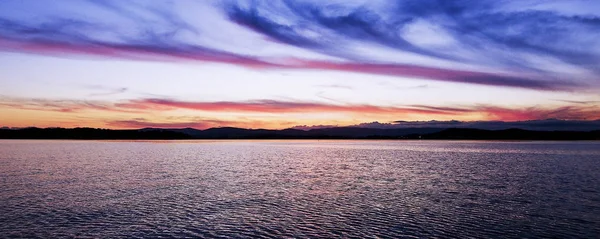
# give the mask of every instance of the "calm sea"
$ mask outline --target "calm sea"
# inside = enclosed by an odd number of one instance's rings
[[[91,141],[0,141],[0,237],[54,238],[69,237],[134,237],[279,238],[283,237],[312,238],[360,237],[369,238],[600,238],[600,142],[492,142],[410,141]]]

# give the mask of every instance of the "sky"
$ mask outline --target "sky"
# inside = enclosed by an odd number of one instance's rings
[[[185,128],[233,127],[279,129],[293,127],[347,126],[376,122],[385,124],[410,121],[518,121],[543,119],[600,120],[600,0],[329,0],[151,0],[1,0],[0,5],[0,127],[91,127],[125,129],[150,127]]]

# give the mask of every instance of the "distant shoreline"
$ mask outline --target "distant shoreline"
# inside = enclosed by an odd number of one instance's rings
[[[187,142],[193,143],[196,142],[200,143],[209,142],[234,142],[255,141],[259,142],[278,141],[282,142],[307,141],[320,141],[324,142],[345,141],[367,141],[406,142],[416,142],[420,141],[425,142],[492,142],[500,143],[539,142],[600,142],[600,139],[590,139],[558,140],[540,140],[498,139],[420,139],[362,139],[358,138],[352,139],[28,139],[24,138],[14,139],[0,138],[0,142],[5,141],[48,141],[65,142],[69,141],[78,142],[112,142],[116,143],[123,142],[121,143],[132,142],[170,142],[174,143]]]
[[[315,129],[306,131],[294,129],[273,130],[257,129],[248,129],[226,127],[201,130],[187,128],[183,129],[158,129],[152,128],[128,130],[121,130],[86,128],[34,128],[12,129],[0,129],[0,139],[29,139],[52,140],[60,139],[69,140],[471,140],[520,141],[588,141],[600,140],[600,130],[588,131],[538,131],[519,129],[490,130],[467,128],[424,128],[382,129],[341,127],[322,129]]]

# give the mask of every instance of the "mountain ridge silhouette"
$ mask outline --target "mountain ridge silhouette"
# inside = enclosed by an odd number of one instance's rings
[[[0,128],[0,139],[138,139],[263,139],[411,139],[486,140],[600,140],[600,129],[588,131],[564,131],[559,130],[545,131],[538,131],[515,128],[496,130],[469,128],[410,128],[386,129],[351,127],[341,127],[323,128],[307,130],[291,129],[274,130],[270,129],[250,129],[231,127],[219,127],[202,130],[191,128],[170,129],[160,128],[148,128],[124,130],[89,128],[84,127],[74,128],[42,128],[31,127],[27,128],[15,129]]]

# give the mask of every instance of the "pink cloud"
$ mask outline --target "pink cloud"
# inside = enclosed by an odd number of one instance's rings
[[[72,114],[80,114],[89,111],[100,111],[143,114],[181,109],[209,112],[260,113],[277,113],[281,114],[294,113],[306,113],[319,114],[327,112],[347,114],[354,114],[360,116],[369,115],[376,118],[378,114],[385,117],[422,116],[432,119],[453,117],[478,116],[483,120],[498,120],[509,121],[553,118],[562,119],[592,120],[600,118],[600,110],[597,106],[587,105],[581,105],[554,107],[539,107],[513,108],[485,105],[481,105],[458,107],[448,107],[421,105],[395,106],[387,106],[340,104],[330,104],[310,102],[300,102],[269,100],[241,101],[184,101],[165,99],[138,99],[115,103],[113,102],[65,100],[32,99],[0,98],[0,107],[42,111],[51,111]],[[237,122],[223,122],[235,124]]]
[[[335,62],[289,58],[271,59],[267,61],[260,58],[246,56],[200,47],[167,47],[126,45],[112,44],[97,42],[71,43],[47,41],[17,40],[0,37],[0,49],[7,51],[27,52],[36,54],[59,55],[83,55],[121,58],[137,60],[164,61],[188,61],[213,62],[236,65],[245,67],[263,69],[310,69],[340,71],[392,76],[421,78],[433,80],[494,86],[511,87],[541,90],[571,90],[581,86],[571,82],[541,80],[526,76],[459,70],[455,70],[404,64],[385,64],[350,62]]]

